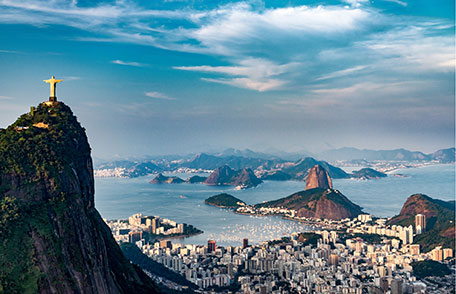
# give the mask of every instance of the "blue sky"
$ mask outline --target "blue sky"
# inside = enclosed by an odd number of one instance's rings
[[[0,0],[0,127],[6,127],[19,115],[48,97],[48,85],[41,81],[53,75],[65,81],[57,86],[57,98],[70,105],[87,131],[95,156],[107,158],[153,154],[187,153],[221,149],[228,147],[247,148],[263,151],[278,149],[288,151],[306,150],[315,151],[346,146],[377,149],[404,148],[429,152],[454,145],[455,88],[454,1],[351,0],[339,1],[113,1],[14,1]]]

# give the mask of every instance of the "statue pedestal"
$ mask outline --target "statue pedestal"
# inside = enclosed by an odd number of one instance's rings
[[[51,100],[43,102],[46,106],[51,107],[55,106],[60,102],[56,101],[52,101]]]

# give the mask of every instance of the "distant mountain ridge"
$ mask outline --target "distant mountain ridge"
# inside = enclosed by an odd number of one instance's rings
[[[311,168],[315,166],[315,165],[319,165],[323,167],[328,173],[331,178],[349,178],[349,174],[340,168],[334,166],[325,161],[319,161],[315,159],[310,157],[306,157],[292,164],[282,167],[281,171],[288,174],[292,176],[292,179],[303,181],[305,181]]]
[[[269,159],[255,158],[233,155],[225,156],[221,156],[211,155],[204,153],[202,153],[197,155],[191,160],[182,163],[181,166],[189,168],[198,169],[213,170],[217,168],[225,165],[229,166],[234,169],[241,169],[245,168],[256,169],[261,166],[270,167],[274,166],[276,164],[284,161],[280,159]]]
[[[347,178],[352,177],[340,168],[330,164],[326,160],[334,161],[351,161],[363,165],[367,165],[369,160],[374,161],[390,161],[423,162],[433,161],[440,163],[448,163],[455,162],[455,148],[442,149],[430,154],[402,149],[390,150],[363,150],[346,147],[322,152],[316,156],[325,160],[318,160],[313,157],[302,157],[296,161],[284,160],[277,156],[253,151],[248,149],[244,150],[228,149],[222,152],[214,154],[202,153],[196,155],[151,157],[143,160],[119,160],[98,164],[95,171],[95,176],[111,176],[134,177],[143,176],[155,173],[179,171],[180,172],[208,172],[225,165],[237,170],[248,168],[253,170],[257,176],[265,180],[294,180],[305,181],[309,169],[316,164],[323,166],[328,172],[332,178]]]
[[[229,148],[219,153],[213,154],[220,157],[224,157],[235,156],[240,157],[255,158],[271,160],[283,160],[280,156],[272,154],[260,152],[257,152],[250,149],[246,149],[242,150],[231,148]]]
[[[351,147],[344,147],[342,148],[329,150],[319,153],[318,156],[327,160],[333,161],[342,160],[348,161],[349,160],[372,160],[395,161],[428,161],[435,160],[441,163],[448,163],[455,162],[455,148],[441,149],[433,153],[427,154],[417,151],[411,151],[401,148],[402,149],[386,150],[381,150],[359,149]]]

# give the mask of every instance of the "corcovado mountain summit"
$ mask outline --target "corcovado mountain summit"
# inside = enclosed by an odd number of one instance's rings
[[[0,293],[159,293],[158,288],[140,268],[132,264],[125,258],[107,226],[94,206],[94,181],[91,154],[86,134],[69,107],[61,102],[57,101],[55,90],[56,84],[62,81],[52,78],[45,81],[51,85],[51,94],[49,100],[31,108],[31,112],[22,115],[8,128],[0,130],[0,204],[1,208],[0,229]]]

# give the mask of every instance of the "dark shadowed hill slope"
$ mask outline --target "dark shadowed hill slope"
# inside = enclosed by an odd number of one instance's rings
[[[94,206],[94,182],[90,149],[85,132],[76,119],[69,107],[60,102],[52,107],[42,103],[31,113],[24,114],[12,125],[5,130],[0,130],[0,293],[156,293],[158,290],[155,285],[139,268],[134,266],[126,259]]]
[[[204,176],[195,175],[190,177],[185,181],[188,183],[202,183],[208,178]]]
[[[282,171],[292,176],[293,179],[298,180],[305,181],[311,168],[315,166],[315,165],[319,165],[323,167],[329,174],[333,178],[347,178],[350,176],[340,168],[334,166],[324,161],[318,161],[311,157],[307,157],[298,161],[293,164],[283,168]]]
[[[243,201],[231,195],[224,193],[220,193],[222,194],[215,195],[210,197],[205,200],[205,204],[225,208],[238,208],[238,207],[246,205],[247,204]]]
[[[337,190],[329,189],[316,188],[295,193],[287,197],[255,205],[258,207],[282,207],[288,209],[297,211],[296,215],[302,217],[331,219],[338,220],[346,218],[352,218],[357,216],[362,213],[361,207],[351,202],[350,200]]]
[[[135,264],[139,266],[143,269],[154,275],[178,284],[182,286],[187,287],[187,289],[182,291],[178,291],[167,288],[160,284],[162,292],[165,294],[170,293],[197,293],[193,290],[198,288],[196,285],[187,280],[184,276],[169,269],[164,265],[155,261],[144,254],[141,251],[135,244],[129,243],[122,243],[120,247],[124,255]]]
[[[455,162],[455,158],[456,150],[453,146],[453,148],[441,149],[431,154],[430,155],[431,159],[443,163],[450,163]]]
[[[214,170],[212,174],[208,176],[204,183],[208,185],[229,185],[238,186],[242,188],[247,188],[254,187],[262,183],[262,181],[256,177],[251,169],[235,170],[231,169],[230,167],[225,165]]]
[[[398,225],[407,226],[415,224],[415,216],[418,214],[422,214],[426,216],[426,231],[414,238],[414,242],[421,245],[423,251],[428,251],[437,246],[442,246],[446,248],[455,248],[455,201],[444,201],[432,198],[422,194],[414,194],[407,199],[400,212],[401,213],[393,218],[387,223],[391,225]]]
[[[160,173],[152,180],[148,183],[155,184],[165,184],[163,183],[170,184],[181,183],[185,182],[184,180],[178,177],[174,176],[169,177],[164,175]]]
[[[292,179],[292,176],[286,173],[279,170],[276,171],[270,172],[265,174],[261,176],[261,180],[282,181],[287,181]]]
[[[387,177],[387,174],[375,170],[370,168],[363,168],[357,171],[353,171],[351,175],[352,178],[369,179],[377,179]]]

